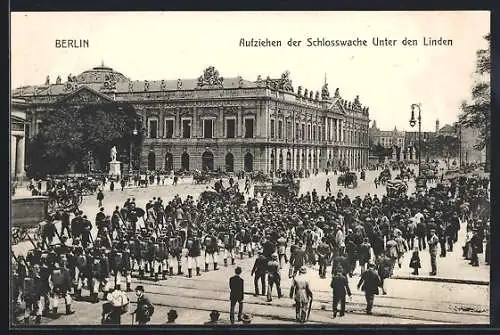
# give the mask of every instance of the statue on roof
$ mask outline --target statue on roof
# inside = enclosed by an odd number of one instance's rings
[[[161,80],[160,89],[163,91],[165,91],[167,87],[166,84],[165,80]]]
[[[302,86],[298,86],[297,96],[298,94],[298,96],[302,96]]]
[[[278,88],[284,90],[284,91],[293,92],[293,87],[292,82],[290,78],[290,72],[287,70],[282,74],[278,84]]]
[[[46,77],[45,85],[49,85],[50,83],[50,78],[48,74]]]
[[[361,107],[361,104],[359,100],[359,95],[356,95],[356,98],[354,99],[353,106]]]
[[[223,77],[219,76],[219,72],[212,65],[204,70],[203,75],[198,78],[198,87],[209,86],[215,86],[222,87],[223,85]]]
[[[178,79],[177,82],[177,88],[178,90],[182,89],[182,84],[183,86],[181,79]]]
[[[72,74],[69,74],[67,80],[68,82],[72,82],[73,81],[73,77]]]
[[[340,97],[339,88],[336,88],[334,95],[335,98],[339,98]]]
[[[61,77],[59,76],[57,76],[56,80],[56,84],[61,84]]]
[[[325,83],[322,88],[321,95],[322,100],[328,100],[330,96],[329,97],[329,92],[328,85],[329,84]]]
[[[262,76],[260,75],[257,76],[257,81],[258,83],[262,82]]]
[[[129,92],[133,92],[133,83],[131,80],[128,84],[128,90]]]
[[[144,83],[144,91],[148,91],[149,89],[149,81],[145,80]]]
[[[306,88],[305,87],[304,94],[304,98],[307,98],[309,93],[308,89]]]
[[[319,91],[316,91],[315,96],[315,100],[318,101],[320,100],[320,95]]]
[[[238,84],[239,88],[242,88],[244,86],[244,82],[242,77],[240,75],[239,77]]]

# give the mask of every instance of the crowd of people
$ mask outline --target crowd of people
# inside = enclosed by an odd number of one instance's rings
[[[359,265],[361,276],[358,285],[365,293],[367,304],[366,313],[371,314],[378,288],[386,295],[384,280],[392,276],[395,267],[410,266],[416,276],[421,265],[418,253],[428,249],[431,257],[431,275],[438,275],[437,256],[445,257],[457,241],[461,222],[466,221],[468,237],[463,256],[476,267],[486,239],[486,263],[490,253],[488,183],[484,179],[460,177],[421,192],[397,197],[370,195],[350,197],[341,192],[319,197],[316,191],[300,195],[266,194],[261,201],[251,197],[247,202],[234,184],[225,189],[220,179],[217,189],[219,196],[181,199],[178,195],[168,202],[156,196],[141,208],[132,197],[109,214],[101,207],[95,216],[96,236],[91,235],[93,224],[80,209],[62,210],[49,216],[43,226],[41,241],[34,243],[27,255],[15,257],[14,276],[15,293],[13,302],[24,315],[24,323],[28,325],[35,314],[35,324],[40,324],[42,315],[57,315],[59,299],[64,299],[66,314],[72,314],[71,301],[84,299],[84,289],[93,304],[103,300],[102,323],[118,323],[129,302],[121,292],[131,292],[132,275],[157,281],[177,275],[200,276],[221,266],[235,265],[238,259],[256,258],[251,273],[254,277],[254,294],[266,296],[267,301],[272,301],[274,285],[278,298],[282,298],[280,270],[289,266],[288,276],[293,279],[290,295],[295,301],[297,322],[305,322],[310,312],[313,288],[304,276],[308,267],[319,264],[318,276],[324,279],[330,266],[334,301],[333,315],[337,317],[337,303],[341,304],[340,317],[345,314],[345,297],[352,295],[347,282]],[[154,308],[148,299],[134,311],[138,324],[148,323]],[[242,318],[242,296],[231,293],[230,323],[235,323],[234,308],[239,303],[238,319]],[[241,282],[232,278],[231,289],[240,292]],[[407,264],[402,261],[407,252],[412,254]],[[137,287],[138,301],[145,288]],[[60,232],[55,227],[59,219],[62,228]],[[57,235],[59,243],[52,243]]]

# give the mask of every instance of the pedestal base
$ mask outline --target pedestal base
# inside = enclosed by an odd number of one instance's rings
[[[121,176],[121,162],[117,161],[110,161],[109,164],[109,176]]]

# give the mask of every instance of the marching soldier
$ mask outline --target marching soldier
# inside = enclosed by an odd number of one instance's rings
[[[38,264],[33,264],[33,276],[25,278],[24,287],[24,298],[26,305],[24,317],[24,323],[29,325],[29,318],[33,310],[36,314],[35,324],[40,324],[45,305],[44,300],[48,293],[50,289],[48,285],[48,281],[44,280],[44,279],[41,273],[41,266]]]
[[[169,257],[168,261],[170,276],[173,276],[174,274],[173,270],[175,265],[177,264],[177,275],[181,275],[183,274],[182,269],[182,263],[181,259],[182,253],[182,241],[180,236],[177,235],[175,236],[170,237],[169,242]]]
[[[121,267],[123,276],[126,278],[126,291],[128,292],[132,292],[131,286],[131,282],[132,262],[133,262],[132,257],[131,248],[128,242],[124,241],[123,245],[122,260],[122,265]]]
[[[65,256],[62,260],[61,265],[56,262],[49,279],[49,284],[51,288],[52,312],[53,315],[57,315],[57,311],[59,303],[59,298],[64,297],[66,312],[67,316],[74,313],[71,309],[71,297],[69,291],[71,284],[71,278],[69,270],[64,266],[66,262]]]
[[[81,292],[83,284],[83,280],[87,277],[88,270],[87,257],[84,250],[79,244],[74,247],[74,271],[72,276],[73,280],[73,286],[75,295],[75,299],[81,299]]]
[[[158,267],[158,271],[155,277],[156,281],[160,273],[162,274],[162,278],[163,280],[167,279],[167,272],[168,266],[167,262],[168,256],[168,246],[166,242],[165,243],[165,238],[164,236],[160,236],[157,241],[157,250],[155,255],[156,257],[155,261],[157,262]]]
[[[229,233],[225,232],[221,232],[221,240],[223,241],[224,249],[224,266],[228,266],[228,263],[227,259],[229,255],[231,258],[231,265],[235,265],[235,256],[234,252],[235,242],[234,232],[232,229]]]
[[[102,271],[101,269],[100,250],[95,250],[92,256],[89,260],[90,275],[88,278],[90,291],[90,295],[92,302],[97,303],[98,301],[98,295],[101,284],[100,279]]]
[[[191,278],[192,274],[193,265],[195,265],[196,271],[196,275],[199,276],[201,275],[200,271],[201,257],[201,243],[199,239],[195,236],[188,238],[186,245],[188,252],[187,257],[188,277]]]
[[[299,276],[294,277],[292,285],[290,291],[290,298],[295,299],[296,317],[296,321],[301,323],[305,323],[308,316],[308,311],[309,303],[312,302],[313,295],[308,282],[304,275],[306,274],[306,267],[302,266],[299,271]]]
[[[215,229],[211,229],[208,235],[206,235],[204,239],[205,247],[205,272],[209,272],[209,264],[213,262],[214,268],[214,270],[218,270],[217,268],[218,244],[217,238],[214,233],[215,233]]]

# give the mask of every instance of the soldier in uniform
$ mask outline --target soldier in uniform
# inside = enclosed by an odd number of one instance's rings
[[[372,257],[372,253],[373,253],[371,245],[369,242],[369,238],[365,237],[362,244],[360,245],[358,254],[359,264],[361,268],[361,274],[366,270],[366,266],[371,259]]]
[[[158,277],[161,272],[162,276],[162,279],[167,279],[167,273],[168,265],[167,261],[168,257],[168,246],[166,242],[165,243],[165,238],[164,236],[160,236],[157,241],[157,250],[155,255],[156,257],[155,261],[157,262],[158,270],[157,274],[156,274],[155,278],[159,278]]]
[[[45,281],[41,273],[41,266],[37,263],[33,265],[33,276],[25,278],[24,287],[24,298],[26,305],[24,317],[24,323],[29,325],[29,318],[33,309],[36,314],[35,324],[40,324],[45,305],[44,300],[49,290],[48,283],[49,282]]]
[[[209,272],[209,264],[213,262],[214,270],[219,270],[217,269],[218,253],[218,243],[217,238],[215,235],[215,230],[211,229],[209,234],[205,236],[204,240],[205,248],[205,272]]]
[[[249,237],[246,230],[245,229],[241,229],[239,233],[236,236],[237,243],[239,247],[240,259],[243,259],[243,254],[245,251],[246,244],[249,242]]]
[[[130,246],[128,242],[124,240],[123,244],[122,259],[122,264],[121,268],[122,270],[122,274],[126,279],[126,291],[128,292],[132,292],[131,285],[132,262],[132,254]]]
[[[201,243],[199,239],[195,236],[188,238],[186,245],[188,251],[187,258],[188,277],[191,278],[192,274],[193,264],[196,269],[196,275],[199,276],[201,275],[200,271],[201,257]]]
[[[175,264],[177,264],[177,275],[181,275],[183,274],[182,269],[181,254],[182,256],[182,242],[181,237],[176,235],[177,236],[174,236],[170,237],[169,248],[169,259],[168,261],[170,276],[174,275],[173,269]]]
[[[73,250],[74,250],[74,267],[72,267],[73,271],[72,277],[73,279],[73,284],[75,299],[81,299],[81,292],[83,284],[83,280],[85,279],[88,272],[87,256],[82,246],[76,245]]]
[[[52,311],[53,315],[57,315],[57,311],[59,303],[59,298],[64,297],[66,312],[67,316],[74,313],[71,309],[71,297],[69,291],[72,282],[70,272],[66,267],[61,265],[56,262],[53,270],[50,276],[49,283],[51,287],[52,294],[51,298],[52,302]],[[66,262],[64,256],[61,263],[63,264]]]
[[[319,274],[320,278],[326,278],[326,271],[331,255],[331,250],[330,246],[326,243],[325,238],[322,238],[321,242],[318,247],[317,249],[319,266]]]
[[[101,267],[100,250],[97,248],[89,259],[90,276],[88,278],[90,291],[90,295],[91,299],[94,303],[98,303],[98,295],[101,284],[100,278],[102,272]]]
[[[280,271],[280,265],[278,261],[278,254],[272,254],[271,259],[267,264],[268,283],[267,296],[267,302],[272,302],[272,292],[273,284],[275,284],[277,289],[278,297],[280,299],[282,295],[280,283],[281,282]]]
[[[80,238],[82,233],[82,227],[83,223],[82,214],[83,212],[78,210],[77,212],[76,210],[75,216],[71,221],[71,234],[73,238],[73,239]]]
[[[309,302],[313,296],[311,289],[310,289],[308,280],[305,277],[306,271],[306,267],[302,266],[299,270],[299,276],[294,277],[292,285],[290,291],[290,298],[295,299],[296,321],[302,323],[306,322],[307,315],[308,311]]]
[[[137,243],[138,251],[136,255],[139,271],[139,278],[144,279],[146,268],[146,262],[148,258],[149,249],[148,246],[148,242],[143,239],[145,238],[139,237],[138,236]]]
[[[232,229],[229,233],[227,232],[222,232],[220,235],[220,239],[222,240],[224,247],[224,266],[227,266],[228,264],[227,258],[230,256],[231,258],[231,265],[235,265],[235,256],[234,251],[235,243],[234,232]]]

